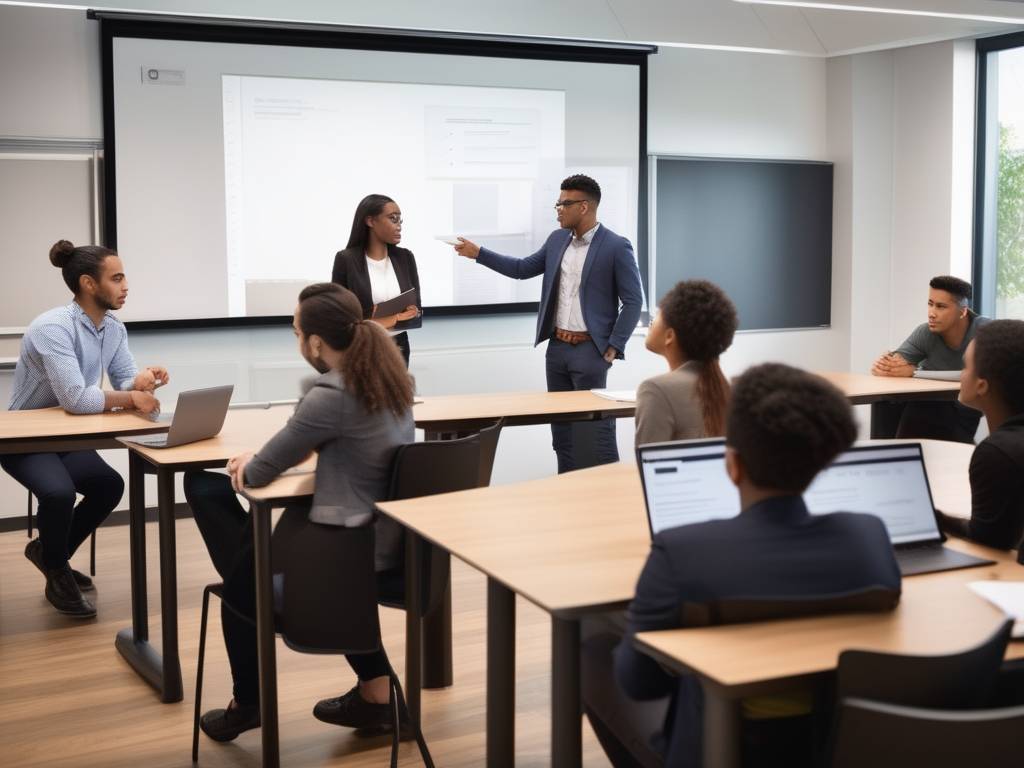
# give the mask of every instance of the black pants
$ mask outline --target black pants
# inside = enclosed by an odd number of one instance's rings
[[[255,620],[255,568],[251,517],[241,506],[226,475],[202,471],[185,472],[184,491],[214,565],[224,582],[224,599],[221,612],[223,629],[234,685],[234,698],[241,705],[255,705],[259,703],[258,655]],[[387,658],[381,650],[373,653],[347,655],[346,659],[362,682],[389,674]],[[308,506],[288,507],[284,513],[289,519],[290,526],[280,526],[274,531],[275,546],[287,544],[280,540],[279,531],[308,523]]]
[[[409,366],[411,350],[407,332],[402,332],[392,337],[393,341],[398,347],[403,357],[407,369]]]
[[[575,425],[567,423],[553,423],[551,427],[553,448],[556,453],[559,473],[594,465],[617,462],[619,457],[616,440],[616,426],[613,417],[602,420]],[[608,370],[611,366],[590,340],[573,345],[551,337],[546,352],[546,379],[548,392],[584,390],[606,387]]]
[[[0,466],[17,481],[31,491],[38,501],[37,523],[44,564],[49,568],[58,568],[65,565],[78,548],[107,517],[120,501],[124,490],[124,482],[121,476],[100,458],[96,451],[75,451],[75,452],[10,455],[0,457]],[[75,507],[76,493],[81,494],[84,499]]]
[[[973,444],[981,416],[981,412],[952,401],[887,401],[872,404],[871,437],[876,439],[887,438],[945,440]]]

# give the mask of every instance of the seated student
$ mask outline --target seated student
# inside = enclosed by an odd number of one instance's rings
[[[693,280],[678,283],[659,301],[659,311],[650,326],[646,339],[646,348],[665,357],[671,371],[646,380],[637,388],[635,444],[724,435],[729,386],[720,368],[718,358],[731,345],[738,321],[735,306],[719,287],[707,281]]]
[[[128,348],[126,327],[112,313],[124,305],[128,289],[123,264],[115,251],[97,246],[76,247],[63,239],[50,248],[49,261],[62,270],[63,279],[75,297],[70,304],[52,309],[33,320],[23,336],[8,410],[27,410],[59,406],[71,414],[99,413],[117,408],[134,409],[149,415],[160,407],[152,392],[169,378],[163,367],[149,367],[140,372]],[[69,567],[69,559],[117,505],[123,494],[124,480],[94,450],[0,456],[1,467],[38,499],[38,537],[27,544],[24,555],[46,576],[45,597],[59,612],[78,618],[91,618],[97,613],[93,604],[81,592],[95,589],[91,578]],[[115,391],[101,390],[100,382],[105,370]],[[76,507],[76,494],[84,496]]]
[[[974,313],[968,306],[973,292],[970,284],[953,276],[937,276],[930,281],[927,323],[918,326],[896,351],[883,354],[874,362],[871,373],[876,376],[911,377],[916,370],[949,371],[962,370],[964,352],[979,328],[990,320]],[[927,438],[973,443],[980,417],[978,412],[954,402],[923,401],[906,403],[886,402],[874,404],[872,415],[872,437]]]
[[[991,434],[974,449],[969,468],[972,502],[970,520],[941,515],[944,531],[987,545],[1003,549],[1019,548],[1024,534],[1024,320],[995,320],[980,328],[965,354],[965,366],[961,374],[960,403],[981,410],[985,417]]]
[[[255,625],[250,617],[255,615],[254,556],[250,520],[233,491],[244,485],[263,486],[316,451],[318,455],[313,503],[288,506],[274,532],[274,547],[287,547],[290,539],[305,527],[315,525],[358,525],[372,522],[375,502],[385,497],[395,449],[414,440],[413,385],[400,352],[380,325],[365,319],[359,301],[351,291],[332,283],[310,285],[301,292],[293,323],[301,356],[321,374],[297,406],[289,422],[256,453],[243,453],[228,462],[229,476],[203,471],[185,473],[185,493],[204,541],[225,584],[222,623],[234,684],[234,697],[227,708],[208,711],[201,719],[202,730],[215,741],[228,741],[259,725],[258,660]],[[347,657],[360,682],[345,695],[317,703],[313,714],[323,721],[355,728],[381,730],[390,727],[388,668],[385,655],[380,651]],[[378,520],[377,570],[398,566],[397,538],[393,525]]]
[[[702,762],[701,688],[693,676],[675,677],[634,647],[633,637],[637,632],[681,627],[681,606],[733,598],[822,597],[877,587],[890,591],[886,602],[896,605],[902,582],[886,529],[879,519],[868,515],[842,512],[812,517],[800,496],[818,472],[854,440],[856,429],[851,407],[842,393],[819,377],[778,363],[753,367],[735,381],[727,421],[726,472],[739,491],[739,516],[664,530],[655,536],[626,617],[628,631],[619,643],[601,635],[590,639],[583,649],[584,708],[614,766],[699,766]],[[592,678],[608,677],[613,646],[616,686],[597,683]]]

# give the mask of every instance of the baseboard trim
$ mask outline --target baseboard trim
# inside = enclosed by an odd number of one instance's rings
[[[0,518],[0,533],[16,531],[25,531],[27,527],[27,514],[13,517]],[[111,513],[102,526],[113,526],[126,525],[130,522],[128,510],[119,510]],[[192,517],[191,509],[187,503],[176,503],[174,511],[175,519],[179,519]],[[158,518],[156,507],[147,507],[146,512],[146,522],[156,522]]]

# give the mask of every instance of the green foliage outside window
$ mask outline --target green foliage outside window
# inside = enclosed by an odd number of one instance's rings
[[[996,292],[1000,298],[1010,299],[1024,295],[1024,150],[1016,147],[1011,126],[999,125],[999,162],[997,208],[997,269]]]

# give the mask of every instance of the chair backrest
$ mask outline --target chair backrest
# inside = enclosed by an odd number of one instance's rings
[[[839,657],[836,680],[836,692],[839,699],[858,697],[897,705],[943,709],[969,709],[983,707],[990,704],[1013,624],[1012,620],[1007,620],[986,641],[975,647],[959,653],[940,656],[912,656],[853,650],[845,651]]]
[[[875,612],[891,610],[898,604],[900,593],[887,587],[873,586],[850,592],[810,596],[745,597],[697,603],[684,603],[681,607],[681,624],[688,627],[738,623],[852,612]]]
[[[480,454],[478,487],[486,487],[490,485],[496,452],[500,435],[504,422],[504,418],[500,418],[492,424],[479,430],[480,444]]]
[[[393,462],[388,500],[414,498],[479,487],[481,472],[481,437],[478,433],[454,440],[420,442],[403,445],[397,449]]]
[[[842,701],[836,742],[830,765],[834,768],[908,768],[912,766],[927,766],[931,768],[1006,768],[1020,764],[1024,730],[1024,706],[1001,709],[957,711],[925,709],[886,704],[852,697]]]
[[[372,525],[349,528],[300,521],[286,513],[278,524],[278,529],[292,527],[287,536],[275,536],[275,540],[288,540],[288,546],[275,546],[272,556],[275,570],[275,593],[280,586],[280,603],[277,607],[277,627],[287,645],[296,650],[308,653],[363,653],[377,650],[380,646],[380,638],[375,571],[375,531]]]

